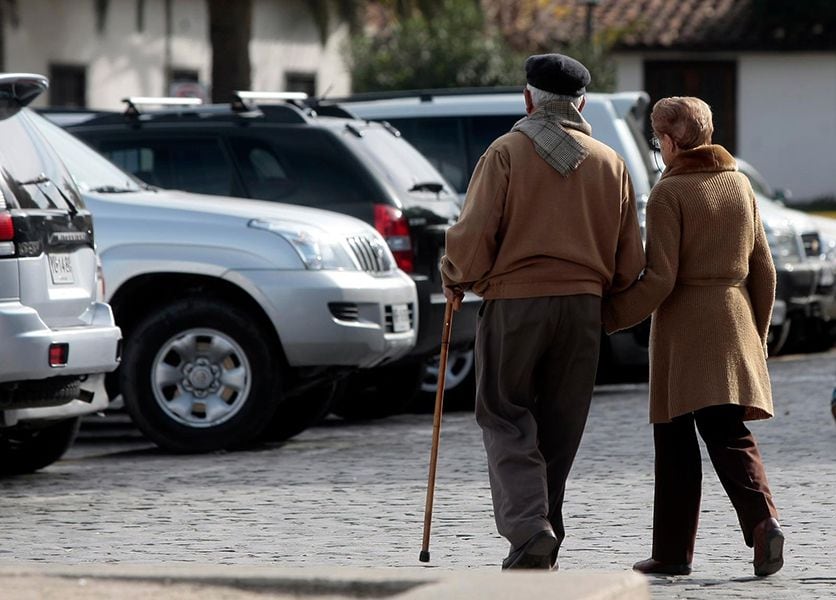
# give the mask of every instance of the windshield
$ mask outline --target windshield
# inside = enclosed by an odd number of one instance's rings
[[[345,138],[351,142],[381,170],[384,175],[399,191],[433,192],[439,183],[447,194],[452,194],[451,187],[425,157],[403,138],[395,135],[383,127],[370,126],[362,129],[362,138],[347,131]]]
[[[46,119],[34,113],[30,113],[31,121],[52,146],[65,164],[76,184],[84,192],[134,192],[144,189],[132,176],[122,171],[84,143]]]

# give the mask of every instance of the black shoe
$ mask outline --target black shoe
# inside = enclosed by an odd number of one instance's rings
[[[502,569],[542,569],[547,570],[551,569],[553,562],[553,556],[556,561],[557,540],[552,531],[544,530],[533,536],[519,548],[510,552],[507,558],[503,560]]]
[[[638,562],[633,565],[632,569],[638,572],[645,574],[676,575],[690,575],[692,569],[690,564],[684,563],[680,564],[664,563],[651,558]]]
[[[784,535],[777,520],[769,517],[757,525],[753,533],[754,551],[754,557],[753,562],[755,575],[761,577],[772,575],[781,569],[783,565],[783,555]]]

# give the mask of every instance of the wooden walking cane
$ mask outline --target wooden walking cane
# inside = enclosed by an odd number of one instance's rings
[[[446,304],[440,354],[438,384],[434,410],[432,442],[426,498],[422,548],[419,557],[419,562],[429,562],[430,558],[429,549],[430,529],[434,492],[436,469],[440,438],[441,417],[447,365],[449,342],[451,333],[453,313],[453,304],[449,299]]]

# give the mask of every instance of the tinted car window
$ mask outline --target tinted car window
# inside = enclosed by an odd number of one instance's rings
[[[345,148],[341,148],[335,140],[320,132],[307,131],[305,136],[285,136],[268,139],[254,137],[232,136],[228,140],[249,196],[254,198],[315,207],[366,202],[373,197],[358,170],[358,166],[347,159]]]
[[[462,120],[458,118],[430,118],[414,119],[406,118],[390,120],[391,124],[401,131],[402,135],[424,155],[429,161],[451,184],[457,190],[461,190],[467,187],[471,169],[466,162],[467,152]]]
[[[57,208],[64,210],[81,207],[82,203],[73,186],[69,175],[63,170],[61,162],[29,122],[27,113],[22,112],[17,116],[0,121],[0,137],[3,141],[0,151],[0,163],[8,187],[20,208],[41,209]],[[68,204],[67,199],[72,203],[72,207]]]
[[[362,138],[346,133],[346,140],[368,157],[371,161],[395,188],[398,192],[411,191],[416,184],[441,184],[449,190],[449,185],[444,181],[439,181],[440,177],[439,173],[418,150],[404,139],[379,126],[371,126],[362,130]]]
[[[232,195],[234,183],[232,169],[220,143],[216,138],[173,139],[169,138],[163,141],[151,139],[139,140],[104,140],[99,147],[102,153],[107,158],[121,168],[132,173],[147,183],[164,188],[178,189],[214,195]]]

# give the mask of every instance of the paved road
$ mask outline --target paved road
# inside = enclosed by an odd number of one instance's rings
[[[87,435],[64,459],[36,475],[0,480],[0,563],[21,562],[62,563],[112,562],[234,564],[280,564],[286,566],[418,566],[432,415],[403,415],[372,423],[348,424],[334,419],[285,443],[249,451],[198,456],[174,456],[161,453],[137,436],[114,444]],[[836,425],[829,413],[829,399],[836,377],[836,353],[776,359],[770,362],[778,418],[751,425],[759,439],[787,538],[785,570],[770,579],[751,578],[751,552],[744,544],[732,509],[706,458],[703,509],[693,576],[653,580],[653,598],[762,598],[791,599],[836,597]],[[646,385],[604,386],[597,390],[586,435],[568,487],[565,511],[568,533],[560,559],[561,569],[624,569],[649,555],[652,490],[651,428],[646,424]],[[480,433],[469,413],[445,415],[433,524],[431,568],[496,569],[508,548],[494,530]]]

